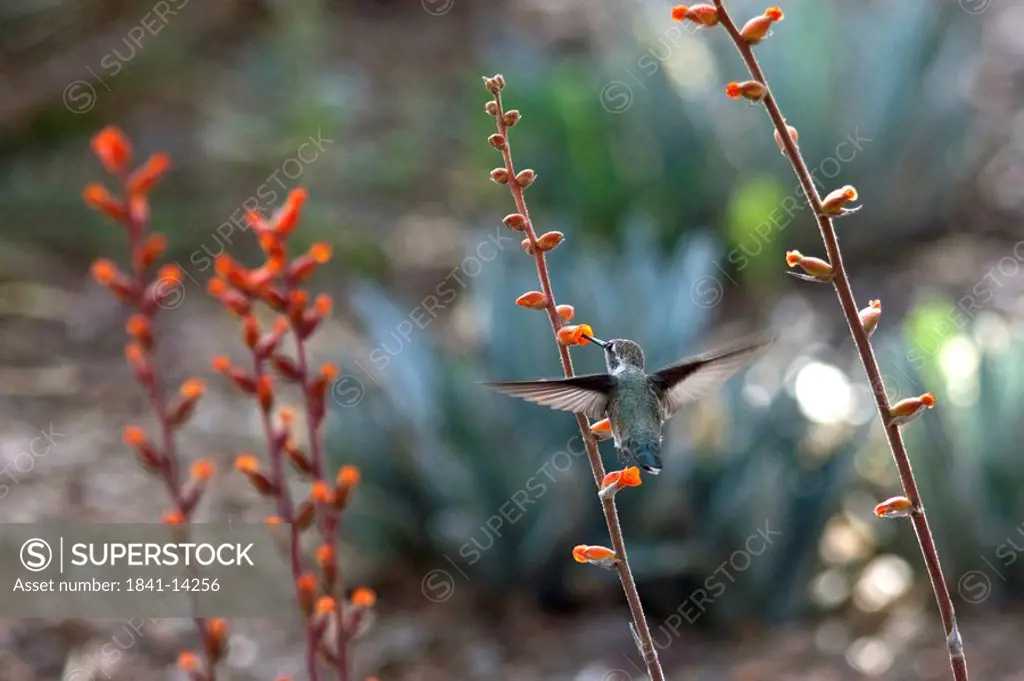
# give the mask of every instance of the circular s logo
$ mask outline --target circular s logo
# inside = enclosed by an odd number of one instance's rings
[[[34,538],[27,541],[22,545],[20,553],[20,559],[23,566],[28,570],[32,572],[38,572],[47,568],[52,561],[53,554],[51,548],[47,542],[38,538]]]

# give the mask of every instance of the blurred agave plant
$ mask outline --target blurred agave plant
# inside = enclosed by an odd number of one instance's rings
[[[527,261],[498,258],[473,283],[470,305],[480,336],[472,356],[447,350],[427,338],[405,344],[374,377],[381,385],[335,419],[343,430],[328,437],[338,460],[357,463],[377,487],[366,486],[351,529],[360,543],[383,556],[418,556],[425,572],[438,567],[476,588],[502,591],[527,586],[550,604],[572,602],[602,584],[602,573],[581,575],[568,556],[573,544],[602,538],[604,530],[592,498],[593,486],[573,419],[488,392],[478,381],[540,377],[559,373],[540,315],[535,334],[511,301],[536,282]],[[671,614],[721,566],[729,564],[736,579],[703,618],[708,623],[754,613],[788,615],[805,604],[805,584],[817,561],[817,539],[851,471],[856,429],[851,429],[825,452],[807,456],[809,426],[791,395],[780,389],[779,357],[755,405],[746,398],[739,378],[723,394],[676,418],[666,438],[666,470],[658,479],[649,478],[640,492],[620,494],[621,514],[630,542],[630,558],[642,589],[652,593],[651,616]],[[690,284],[710,274],[718,247],[701,235],[687,240],[666,257],[645,235],[654,231],[634,223],[626,250],[616,254],[573,256],[554,273],[560,302],[575,303],[577,315],[607,337],[631,337],[643,342],[650,366],[669,363],[685,352],[702,350],[712,311],[693,302]],[[408,315],[408,310],[371,285],[355,291],[351,302],[371,338],[386,338]],[[575,352],[580,374],[603,369],[601,352]],[[716,437],[698,437],[710,421],[719,424]],[[609,444],[602,449],[608,463],[615,461]]]

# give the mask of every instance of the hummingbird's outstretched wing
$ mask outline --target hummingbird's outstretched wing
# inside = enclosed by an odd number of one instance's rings
[[[700,399],[719,387],[748,362],[751,357],[772,342],[773,338],[761,336],[754,340],[748,340],[737,344],[685,359],[651,374],[651,379],[662,403],[666,416],[670,416],[684,404]]]
[[[605,418],[611,392],[615,385],[616,379],[608,374],[593,374],[558,380],[499,382],[485,383],[491,387],[506,394],[518,397],[537,404],[560,410],[576,413],[583,413],[592,419],[601,419]]]

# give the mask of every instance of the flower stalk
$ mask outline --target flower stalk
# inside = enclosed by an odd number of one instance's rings
[[[717,20],[729,35],[754,80],[765,87],[766,91],[761,101],[773,124],[775,140],[791,163],[809,204],[814,212],[827,253],[830,272],[828,279],[836,292],[843,314],[870,383],[887,441],[897,468],[906,500],[905,509],[915,509],[908,516],[913,525],[938,608],[946,639],[952,673],[955,681],[967,681],[968,673],[964,648],[953,605],[907,451],[899,428],[908,418],[889,404],[878,363],[869,340],[871,326],[862,322],[842,258],[832,218],[854,212],[844,205],[858,196],[852,187],[844,187],[823,200],[819,195],[798,146],[796,131],[786,123],[751,47],[768,36],[770,24],[781,19],[781,12],[771,7],[762,18],[752,19],[741,31],[729,15],[722,0],[714,0]],[[896,404],[913,418],[924,408],[931,407],[933,400],[929,394],[915,399],[916,403],[905,406]]]
[[[496,133],[489,138],[490,144],[501,153],[504,165],[490,172],[492,181],[509,186],[517,212],[505,219],[510,228],[525,233],[526,237],[522,243],[524,251],[534,259],[541,288],[540,295],[554,335],[564,377],[574,377],[574,371],[569,346],[586,343],[585,335],[592,335],[587,324],[564,328],[563,324],[573,313],[556,303],[546,261],[546,253],[561,243],[564,237],[560,232],[549,232],[539,237],[530,218],[523,191],[536,180],[536,173],[528,168],[517,172],[513,163],[509,139],[510,128],[520,121],[519,111],[505,111],[501,93],[506,84],[501,74],[483,80],[493,99],[485,107],[486,112],[495,118]],[[602,554],[602,565],[616,570],[628,603],[639,648],[652,681],[664,681],[665,677],[645,616],[628,560],[624,538],[613,493],[599,496],[612,545],[607,554]],[[577,413],[576,418],[597,489],[601,491],[606,474],[589,420],[585,414]],[[540,297],[534,297],[539,304]]]
[[[170,164],[166,154],[155,154],[135,170],[130,169],[133,153],[131,143],[120,129],[109,125],[91,139],[92,149],[108,172],[116,179],[121,189],[121,197],[116,197],[100,184],[89,184],[82,193],[86,204],[120,225],[128,237],[131,264],[129,272],[123,272],[110,260],[101,257],[91,265],[94,279],[135,310],[125,326],[129,339],[125,349],[126,358],[149,402],[157,423],[158,437],[152,442],[142,426],[130,425],[123,430],[124,442],[135,450],[140,466],[163,482],[173,505],[162,518],[187,542],[189,521],[214,473],[214,463],[208,459],[198,459],[192,463],[187,479],[183,479],[175,438],[176,431],[186,424],[204,391],[204,382],[194,377],[183,382],[176,400],[169,399],[160,368],[154,359],[157,341],[153,321],[159,311],[175,306],[172,301],[182,283],[183,272],[175,265],[163,265],[156,273],[152,271],[166,248],[166,236],[149,231],[149,193]],[[226,620],[193,616],[203,650],[202,654],[184,650],[179,657],[179,665],[192,681],[216,681],[216,666],[226,652],[228,635]],[[196,611],[196,597],[190,593],[191,607]]]

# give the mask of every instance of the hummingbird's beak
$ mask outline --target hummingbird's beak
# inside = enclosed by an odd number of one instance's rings
[[[592,342],[603,348],[608,348],[608,343],[595,337],[591,336],[587,334],[582,334],[583,337]]]

